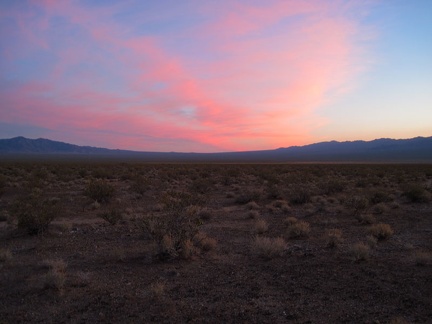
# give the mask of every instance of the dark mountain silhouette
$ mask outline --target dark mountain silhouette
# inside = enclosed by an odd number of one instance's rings
[[[178,161],[201,162],[326,162],[413,162],[432,163],[432,137],[418,137],[410,139],[379,139],[371,141],[363,141],[339,142],[335,141],[318,143],[304,146],[296,146],[271,150],[219,153],[208,153],[142,152],[123,150],[115,150],[85,146],[81,146],[45,139],[28,139],[21,136],[9,139],[0,139],[0,157],[5,158],[25,158],[48,159],[56,158],[79,159],[83,158],[92,159],[135,160],[169,162]]]

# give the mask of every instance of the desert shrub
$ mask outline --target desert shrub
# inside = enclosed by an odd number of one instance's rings
[[[339,180],[335,179],[329,179],[331,180],[323,181],[320,185],[320,187],[324,195],[329,195],[341,192],[345,189],[346,185],[345,183]]]
[[[298,221],[288,227],[288,237],[291,238],[299,238],[306,237],[308,236],[310,231],[310,227],[309,223],[302,221]]]
[[[164,282],[160,281],[156,281],[151,284],[149,288],[151,294],[153,298],[158,300],[162,298],[165,292],[165,290],[166,286]]]
[[[326,236],[327,247],[331,248],[335,248],[337,247],[343,242],[342,231],[338,229],[331,229],[327,231]]]
[[[417,252],[415,255],[415,264],[418,266],[425,266],[432,263],[432,254],[427,252]]]
[[[188,192],[180,191],[176,191],[170,190],[172,191],[168,191],[161,197],[160,202],[164,207],[166,211],[176,211],[187,208],[189,206],[199,206],[204,204],[205,199],[202,195],[196,194],[192,194]]]
[[[377,203],[372,209],[372,211],[376,214],[383,214],[389,211],[389,207],[387,207],[387,205],[383,203]]]
[[[50,288],[55,289],[61,291],[64,287],[66,279],[66,271],[67,265],[65,261],[61,260],[46,260],[44,263],[49,269],[48,273],[43,277],[43,284],[44,288]]]
[[[213,215],[213,214],[210,210],[206,209],[202,209],[198,214],[198,216],[201,220],[206,221],[208,221],[212,219]]]
[[[121,211],[116,207],[112,207],[98,214],[98,218],[99,217],[103,219],[112,225],[114,225],[116,224],[123,219],[123,217]]]
[[[146,178],[142,176],[137,176],[139,177],[135,177],[132,184],[131,185],[131,190],[136,193],[142,196],[143,196],[148,189],[149,187],[149,180]]]
[[[207,252],[215,249],[217,245],[217,243],[216,239],[208,237],[205,233],[199,232],[194,236],[195,237],[193,241],[195,245],[201,249],[202,251]]]
[[[357,215],[367,209],[368,205],[368,200],[366,197],[360,196],[355,196],[348,198],[345,203],[346,207],[352,210],[354,215]]]
[[[246,204],[252,201],[259,201],[261,197],[261,192],[256,190],[248,190],[242,193],[238,196],[237,197],[235,201],[238,204]]]
[[[256,233],[261,234],[267,231],[268,231],[268,225],[266,221],[262,219],[255,221],[255,223],[254,228]]]
[[[251,201],[246,204],[246,208],[250,210],[257,209],[261,208],[260,207],[255,201]]]
[[[203,251],[207,252],[215,249],[217,245],[217,243],[216,239],[208,237],[207,237],[200,241],[200,246]]]
[[[430,194],[423,186],[419,185],[412,185],[410,186],[404,190],[403,195],[407,197],[411,202],[418,203],[425,203],[430,201]]]
[[[284,220],[284,223],[289,226],[293,225],[293,224],[297,223],[298,219],[296,217],[290,216],[288,217]]]
[[[248,218],[252,219],[256,219],[260,217],[260,213],[258,211],[254,210],[250,210],[248,213]]]
[[[369,258],[370,250],[369,246],[365,244],[360,242],[353,245],[349,250],[351,257],[354,261],[361,261],[366,260]]]
[[[194,237],[198,232],[201,222],[197,214],[198,209],[184,206],[180,201],[176,204],[172,203],[165,207],[164,214],[157,216],[153,215],[143,220],[143,228],[151,237],[156,243],[158,247],[157,257],[162,260],[177,257],[184,257],[190,254],[189,251],[194,252],[191,245]]]
[[[368,213],[364,214],[360,214],[356,215],[356,219],[360,222],[358,223],[366,225],[374,224],[376,220],[375,221],[375,217],[371,214]]]
[[[379,224],[372,225],[369,230],[371,235],[372,235],[379,240],[384,240],[390,238],[393,234],[394,232],[390,225],[388,224],[379,223]]]
[[[5,248],[0,248],[0,262],[6,262],[12,259],[12,254],[10,250]]]
[[[212,183],[211,179],[205,178],[199,178],[201,179],[194,180],[190,187],[191,192],[199,193],[200,194],[204,194],[209,192],[213,186],[213,181]]]
[[[372,235],[368,235],[366,238],[366,242],[369,247],[371,248],[375,248],[377,245],[378,241],[376,237]]]
[[[392,199],[388,192],[382,191],[376,191],[372,193],[369,200],[372,205],[381,203],[388,202],[392,201]]]
[[[293,204],[298,205],[305,204],[311,202],[312,194],[311,190],[305,187],[298,187],[296,188],[290,192],[290,202]]]
[[[0,197],[4,194],[6,186],[6,180],[4,176],[0,175]]]
[[[105,181],[101,180],[92,180],[87,186],[84,193],[86,196],[100,203],[106,203],[110,201],[114,195],[115,191],[115,189],[112,185]]]
[[[92,174],[94,178],[101,179],[106,179],[113,178],[111,171],[108,168],[104,167],[100,167],[93,170]]]
[[[29,235],[39,234],[45,231],[53,220],[57,217],[60,210],[59,201],[55,199],[47,199],[43,197],[40,190],[33,190],[30,194],[19,199],[15,202],[12,208],[12,215],[16,217],[18,222],[18,228],[24,229]]]
[[[267,259],[271,259],[282,255],[286,248],[286,243],[284,239],[280,237],[276,238],[264,237],[256,237],[252,243],[252,252],[262,257]]]
[[[272,199],[281,199],[283,198],[283,194],[282,190],[278,185],[274,184],[270,184],[268,187],[267,192],[267,198]]]

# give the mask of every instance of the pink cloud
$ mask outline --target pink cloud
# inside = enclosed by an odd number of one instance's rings
[[[339,89],[355,77],[356,53],[355,33],[360,26],[344,15],[351,8],[337,9],[339,2],[330,4],[326,1],[302,2],[270,2],[264,6],[254,6],[241,2],[217,7],[216,14],[187,36],[196,40],[197,56],[185,56],[167,49],[166,41],[162,36],[136,35],[112,17],[121,5],[102,9],[84,8],[74,1],[37,1],[33,4],[44,11],[42,15],[33,17],[29,24],[24,18],[32,14],[26,12],[18,14],[19,25],[24,39],[30,40],[34,47],[46,49],[58,46],[54,51],[57,58],[47,79],[23,82],[8,93],[0,93],[1,98],[10,108],[1,110],[1,121],[33,124],[55,130],[66,130],[75,137],[84,132],[89,139],[105,137],[112,147],[148,150],[198,150],[202,151],[263,149],[305,143],[310,140],[312,130],[326,121],[315,112],[330,100],[328,93]],[[50,22],[52,17],[63,17],[71,29],[79,31],[79,39],[68,39],[58,45],[50,40],[53,29]],[[206,16],[212,8],[201,6],[197,12]],[[207,59],[216,54],[218,59]],[[89,68],[82,68],[84,62]],[[181,149],[176,143],[183,143]]]

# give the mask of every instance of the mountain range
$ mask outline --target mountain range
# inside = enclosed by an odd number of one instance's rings
[[[22,136],[9,139],[0,139],[0,159],[84,159],[121,160],[133,160],[157,162],[283,162],[371,162],[432,163],[432,137],[419,137],[408,139],[378,139],[370,141],[323,142],[302,146],[295,146],[270,150],[219,153],[188,153],[166,152],[145,152],[122,150],[116,150],[86,146],[80,146],[41,138],[37,139],[29,139]]]

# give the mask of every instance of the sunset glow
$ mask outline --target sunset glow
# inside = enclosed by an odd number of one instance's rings
[[[82,145],[150,151],[207,152],[270,149],[330,140],[366,140],[382,137],[400,138],[432,135],[432,23],[426,14],[432,12],[431,1],[366,1],[326,0],[304,1],[169,1],[35,0],[31,1],[2,1],[0,5],[0,67],[0,139],[21,135],[33,138],[42,137]]]

